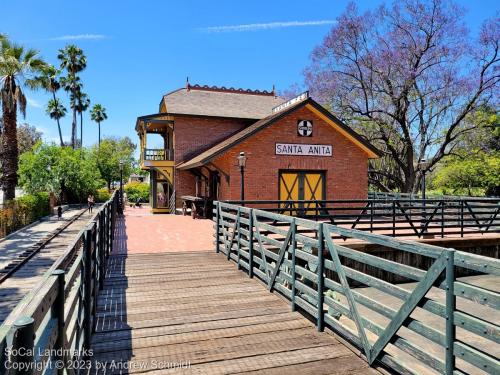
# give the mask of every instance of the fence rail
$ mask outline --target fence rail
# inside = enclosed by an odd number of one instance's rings
[[[279,292],[290,301],[292,310],[300,309],[315,319],[318,331],[328,327],[358,347],[370,364],[378,361],[401,374],[420,374],[430,370],[445,374],[473,373],[477,372],[500,373],[499,351],[500,331],[498,316],[500,301],[498,278],[500,274],[500,260],[429,245],[404,241],[330,224],[222,202],[215,202],[214,214],[216,251],[224,254],[251,277],[258,277],[270,290]],[[396,262],[349,248],[336,237],[357,239],[431,260],[431,265],[427,270]],[[405,277],[409,283],[395,284],[376,277],[376,273],[360,271],[356,264]],[[494,290],[485,288],[476,278],[457,279],[456,271],[461,268],[468,269],[493,280]]]
[[[94,319],[98,292],[103,286],[107,258],[112,249],[117,208],[118,195],[115,191],[110,200],[101,206],[88,226],[82,230],[65,252],[54,264],[45,275],[43,280],[20,302],[0,327],[0,374],[32,374],[45,373],[72,374],[77,372],[78,367],[73,365],[78,361],[88,357],[91,337],[95,324]]]
[[[392,237],[411,236],[419,237],[430,236],[442,237],[451,235],[463,237],[468,234],[500,233],[500,199],[496,198],[481,199],[469,198],[467,199],[390,199],[299,201],[227,201],[227,203],[252,207],[271,212],[313,220],[327,222],[339,226],[387,235]]]

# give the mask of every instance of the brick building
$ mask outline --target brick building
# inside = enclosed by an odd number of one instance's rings
[[[276,96],[274,92],[202,86],[187,83],[186,87],[167,94],[163,97],[159,107],[159,113],[138,117],[136,127],[140,139],[141,153],[140,167],[150,171],[152,212],[169,212],[182,205],[182,196],[194,196],[223,200],[240,200],[241,176],[237,158],[243,151],[246,157],[245,176],[245,200],[300,200],[367,199],[367,175],[368,159],[379,157],[377,150],[370,144],[305,93],[289,101]],[[147,149],[149,134],[156,134],[162,137],[163,148]]]

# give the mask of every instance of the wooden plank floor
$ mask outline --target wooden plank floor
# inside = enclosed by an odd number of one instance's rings
[[[264,374],[360,374],[378,373],[329,333],[317,333],[314,325],[297,312],[291,312],[289,304],[277,295],[270,293],[260,281],[250,279],[222,256],[208,252],[111,255],[104,288],[99,297],[97,309],[97,328],[92,345],[95,367],[92,372],[107,373],[140,373],[232,374],[239,373]]]

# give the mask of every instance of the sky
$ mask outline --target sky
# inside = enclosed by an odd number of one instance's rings
[[[349,2],[344,0],[306,1],[235,1],[150,1],[104,1],[0,0],[0,33],[6,33],[12,41],[37,49],[46,61],[58,65],[57,52],[67,44],[76,44],[84,50],[88,60],[88,67],[81,75],[85,91],[91,99],[91,104],[100,103],[107,109],[108,120],[102,123],[102,136],[128,136],[135,142],[139,141],[134,129],[136,118],[141,115],[156,113],[163,94],[184,86],[188,76],[191,84],[212,85],[271,90],[274,84],[279,92],[293,84],[303,82],[302,70],[307,66],[312,49],[319,44]],[[45,113],[45,106],[50,97],[47,93],[25,90],[28,101],[27,115],[25,121],[41,130],[46,141],[57,141],[57,125]],[[484,20],[494,15],[499,9],[497,1],[483,0],[468,1],[462,0],[458,2],[467,9],[466,21],[472,34],[476,34]],[[97,142],[97,124],[91,123],[88,111],[84,117],[84,147]],[[383,1],[355,1],[360,10],[372,9]],[[71,117],[69,113],[62,121],[64,138],[69,140]],[[61,90],[58,94],[69,110],[67,94]]]

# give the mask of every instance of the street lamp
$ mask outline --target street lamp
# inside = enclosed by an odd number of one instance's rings
[[[240,200],[243,201],[245,200],[244,189],[244,169],[246,165],[246,163],[247,157],[246,157],[244,152],[240,152],[239,156],[237,157],[238,161],[238,164],[240,168],[241,178],[241,187]]]
[[[119,209],[119,213],[122,214],[123,214],[124,203],[123,200],[123,173],[124,161],[122,160],[121,159],[119,163],[120,171],[120,194]]]
[[[421,160],[418,164],[419,167],[422,174],[421,186],[422,196],[422,219],[421,221],[422,233],[427,232],[426,227],[427,214],[426,205],[426,171],[429,165],[429,164],[426,159],[421,159]]]
[[[421,159],[421,160],[418,164],[420,168],[422,174],[421,187],[422,194],[422,198],[425,202],[426,196],[426,172],[429,165],[429,164],[426,159]]]

